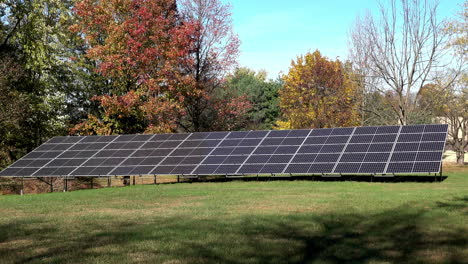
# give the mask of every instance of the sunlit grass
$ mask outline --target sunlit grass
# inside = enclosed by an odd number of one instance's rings
[[[447,180],[441,183],[386,183],[294,181],[205,183],[136,186],[22,196],[0,196],[0,263],[341,263],[345,262],[368,263],[461,263],[468,259],[468,169],[450,169]]]

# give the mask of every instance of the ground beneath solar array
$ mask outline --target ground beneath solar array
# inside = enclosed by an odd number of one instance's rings
[[[468,212],[468,168],[446,168],[448,178],[443,183],[376,183],[354,182],[312,182],[296,181],[205,183],[136,186],[71,192],[20,196],[0,196],[0,262],[5,263],[346,263],[462,263],[468,259],[468,223],[466,219]]]

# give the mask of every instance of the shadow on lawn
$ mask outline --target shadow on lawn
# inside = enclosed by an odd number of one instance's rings
[[[351,263],[385,262],[396,263],[462,263],[467,259],[462,255],[468,242],[466,230],[456,229],[440,232],[428,230],[423,218],[425,211],[410,210],[406,208],[399,208],[374,215],[348,214],[268,216],[253,216],[224,221],[198,220],[191,218],[153,219],[151,223],[119,222],[112,220],[97,221],[91,225],[83,224],[82,232],[74,231],[67,235],[66,226],[57,226],[32,220],[13,224],[0,224],[0,260],[8,260],[12,263],[91,263],[95,262],[104,263],[160,263],[166,261],[173,263]]]
[[[465,196],[461,197],[455,197],[450,200],[445,201],[441,202],[437,202],[437,206],[441,208],[445,208],[452,211],[461,211],[459,212],[466,214],[464,215],[468,215],[468,196]]]

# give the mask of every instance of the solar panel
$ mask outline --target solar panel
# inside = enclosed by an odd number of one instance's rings
[[[49,176],[96,176],[169,174],[174,175],[231,175],[254,174],[355,174],[359,173],[380,174],[405,173],[436,173],[440,171],[441,161],[448,129],[448,125],[416,125],[414,126],[394,126],[314,129],[258,131],[214,132],[171,134],[105,136],[55,137],[40,146],[1,172],[0,176],[34,177]]]

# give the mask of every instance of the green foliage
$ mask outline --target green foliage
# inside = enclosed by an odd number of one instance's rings
[[[5,149],[15,149],[14,153],[9,153],[10,159],[14,159],[37,146],[44,141],[52,136],[66,133],[67,115],[65,105],[68,83],[75,81],[70,76],[67,57],[68,53],[65,47],[67,36],[67,27],[72,1],[44,0],[32,1],[8,0],[2,2],[0,16],[0,57],[8,57],[14,60],[17,66],[21,71],[21,81],[14,85],[7,85],[10,92],[28,113],[15,120],[18,128],[15,132],[11,141],[5,145]],[[14,74],[15,67],[11,69],[3,69],[6,76]]]
[[[220,96],[224,97],[246,95],[252,104],[252,108],[248,113],[248,119],[246,129],[254,130],[257,129],[271,129],[275,123],[280,113],[279,106],[278,92],[283,84],[281,80],[271,81],[273,80],[266,80],[266,72],[256,72],[247,68],[237,68],[235,72],[227,77],[226,89],[221,91]]]

